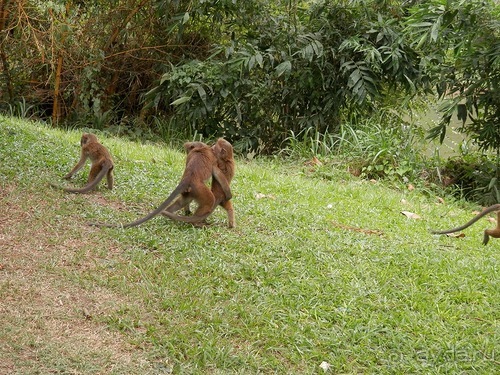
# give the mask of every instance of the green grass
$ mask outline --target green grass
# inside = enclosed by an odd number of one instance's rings
[[[0,320],[0,343],[1,358],[10,358],[12,373],[77,373],[144,374],[148,373],[205,374],[239,373],[321,374],[320,362],[330,363],[329,373],[426,374],[472,373],[493,374],[499,367],[499,241],[493,239],[487,247],[481,245],[482,231],[489,224],[483,221],[466,231],[467,236],[461,239],[429,235],[428,228],[447,228],[468,221],[471,212],[458,202],[437,205],[435,197],[357,179],[338,169],[316,173],[297,161],[238,159],[233,189],[237,228],[228,230],[225,214],[220,208],[212,216],[210,226],[200,229],[159,218],[129,230],[88,228],[86,221],[128,222],[156,207],[173,190],[182,172],[185,155],[160,144],[144,145],[98,135],[114,156],[116,164],[116,189],[109,191],[102,185],[97,193],[82,196],[69,194],[46,187],[51,179],[59,180],[77,160],[80,132],[63,132],[35,123],[0,117],[0,185],[7,193],[0,195],[0,209],[20,207],[33,229],[23,229],[23,222],[9,224],[33,250],[37,268],[35,274],[56,280],[53,290],[72,288],[87,299],[74,301],[67,311],[90,309],[94,329],[118,336],[130,355],[142,358],[125,368],[112,350],[96,353],[82,341],[82,351],[70,352],[68,337],[59,345],[39,343],[35,338],[45,332],[16,329],[16,337],[11,336],[15,324]],[[10,265],[16,262],[0,251],[0,300],[16,299],[19,280]],[[23,352],[24,346],[37,348],[44,367]],[[413,221],[400,214],[403,210],[417,213],[422,219]],[[70,183],[83,186],[87,174],[82,172]],[[29,235],[33,230],[40,234],[36,239]],[[18,316],[21,321],[33,318]]]

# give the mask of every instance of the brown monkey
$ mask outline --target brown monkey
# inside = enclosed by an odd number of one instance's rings
[[[179,199],[178,199],[164,210],[162,214],[168,210],[170,212],[174,212],[182,208],[184,208],[186,216],[191,213],[189,206],[193,199],[189,192],[184,192]],[[197,141],[193,142],[188,142],[184,144],[184,148],[187,154],[192,150],[197,147],[202,147],[207,146],[205,143]],[[224,195],[229,192],[225,191]],[[229,179],[228,184],[229,186]],[[213,173],[212,176],[213,178]]]
[[[85,165],[87,159],[91,159],[91,167],[87,184],[81,188],[66,188],[51,184],[54,187],[61,188],[65,191],[75,193],[86,193],[95,188],[106,174],[108,189],[112,189],[114,180],[113,177],[113,172],[114,164],[111,156],[107,148],[100,144],[95,134],[88,133],[84,133],[81,138],[80,144],[81,146],[81,154],[80,159],[70,172],[64,176],[64,179],[69,179]]]
[[[162,213],[168,210],[172,212],[176,211],[184,207],[185,215],[191,214],[190,208],[189,206],[190,202],[194,199],[190,196],[189,192],[184,192],[179,199],[178,199],[164,210]],[[187,155],[192,150],[197,147],[202,147],[207,145],[203,142],[199,142],[187,142],[183,145]]]
[[[231,229],[235,227],[234,210],[230,199],[226,199],[226,195],[220,183],[215,179],[213,179],[211,189],[215,199],[214,205],[210,211],[200,214],[197,210],[193,216],[182,216],[174,214],[174,212],[189,204],[192,200],[189,194],[183,195],[183,199],[180,199],[166,209],[162,214],[174,220],[197,224],[203,222],[215,209],[219,204],[226,210],[228,218],[228,225]],[[219,138],[216,143],[211,147],[217,159],[217,165],[226,178],[228,183],[230,184],[235,172],[235,163],[233,155],[233,148],[231,144],[222,138]]]
[[[456,232],[460,231],[468,227],[477,221],[482,217],[491,212],[500,211],[500,205],[500,204],[496,204],[487,208],[473,218],[468,222],[461,226],[454,228],[446,230],[438,231],[432,230],[431,233],[436,234],[444,234]],[[493,229],[486,229],[484,232],[483,245],[487,244],[489,240],[489,236],[496,238],[500,238],[500,212],[497,212],[497,227]]]
[[[186,150],[190,150],[187,156],[185,169],[183,175],[179,184],[169,196],[159,207],[142,218],[125,225],[90,223],[92,225],[102,227],[120,227],[127,228],[139,225],[149,220],[160,213],[166,208],[172,204],[179,195],[185,194],[189,194],[199,205],[197,212],[200,211],[200,215],[211,210],[215,200],[214,196],[205,183],[212,175],[221,185],[225,195],[228,200],[232,197],[228,182],[218,167],[216,158],[211,148],[202,142],[196,142],[194,143],[186,143],[184,146]]]

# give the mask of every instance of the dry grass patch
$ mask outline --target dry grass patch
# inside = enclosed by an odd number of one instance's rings
[[[63,372],[68,373],[149,373],[153,368],[141,350],[124,340],[121,334],[110,331],[100,319],[121,304],[134,304],[125,297],[103,287],[84,288],[66,275],[76,272],[81,273],[96,267],[92,250],[103,245],[89,235],[90,229],[78,228],[81,234],[75,237],[71,231],[71,224],[61,225],[51,225],[49,221],[41,220],[37,211],[46,202],[40,202],[38,196],[18,191],[14,185],[3,187],[0,193],[0,245],[1,249],[0,274],[0,331],[2,360],[0,366],[0,373],[18,374]],[[107,250],[112,258],[117,249],[112,248]],[[53,272],[55,266],[59,272]]]

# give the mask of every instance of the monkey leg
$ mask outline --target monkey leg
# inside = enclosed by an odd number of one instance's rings
[[[107,176],[107,185],[109,190],[112,190],[114,184],[114,180],[113,169],[112,167],[107,173],[106,178]]]
[[[162,215],[166,216],[167,211],[168,212],[173,213],[184,208],[185,210],[189,211],[189,204],[192,202],[193,198],[190,193],[182,193],[180,197],[169,206],[163,211],[162,210]]]
[[[105,165],[99,164],[94,164],[96,165],[92,165],[90,170],[88,179],[87,184],[90,183],[92,183],[95,179],[104,166]]]
[[[236,228],[235,219],[233,206],[231,201],[226,201],[220,204],[225,210],[226,210],[228,219],[228,227],[231,228]]]
[[[485,230],[484,232],[483,243],[482,241],[483,245],[487,245],[487,244],[489,241],[489,237],[488,230]]]
[[[215,203],[215,199],[214,195],[210,189],[204,184],[201,184],[195,188],[191,193],[198,204],[198,206],[193,216],[203,216],[212,212]]]
[[[87,159],[87,157],[83,151],[81,154],[80,160],[77,163],[68,174],[66,174],[63,178],[67,180],[71,179],[73,175],[83,168]]]
[[[213,192],[203,183],[201,183],[196,186],[192,186],[192,190],[177,202],[169,206],[168,209],[163,212],[164,215],[174,220],[178,220],[173,213],[174,212],[189,204],[192,200],[196,201],[198,205],[196,210],[192,217],[190,218],[197,219],[189,222],[195,226],[201,226],[206,224],[205,221],[206,217],[213,211],[215,204],[215,198]]]
[[[489,240],[489,236],[493,237],[494,238],[500,238],[500,228],[498,225],[496,228],[492,229],[487,229],[484,231],[483,244],[484,245],[486,245],[487,244]]]

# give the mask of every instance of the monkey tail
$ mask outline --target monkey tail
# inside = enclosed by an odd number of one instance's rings
[[[127,224],[122,225],[118,224],[98,223],[88,223],[88,225],[93,226],[101,227],[124,228],[128,228],[137,226],[151,219],[159,214],[173,202],[177,196],[188,190],[189,185],[186,181],[182,180],[179,184],[164,202],[156,209],[145,216],[137,220]]]
[[[87,225],[92,226],[99,227],[116,228],[121,228],[124,226],[120,224],[102,223],[98,223],[88,222]]]
[[[497,211],[500,210],[500,204],[496,204],[487,208],[463,225],[458,227],[446,230],[431,230],[431,233],[436,234],[445,234],[457,232],[467,228],[476,222],[482,217],[491,212]]]
[[[96,187],[97,185],[104,177],[109,171],[112,167],[107,163],[106,163],[99,172],[94,180],[83,187],[81,188],[62,188],[64,191],[72,193],[86,193],[90,191]]]
[[[57,189],[63,190],[65,188],[57,184],[53,183],[49,183],[50,186]]]
[[[174,214],[176,213],[165,211],[167,212],[162,212],[163,215],[173,220],[187,223],[196,224],[201,222],[205,220],[213,211],[212,209],[211,211],[202,215],[196,216],[197,215],[191,216],[185,216]]]

